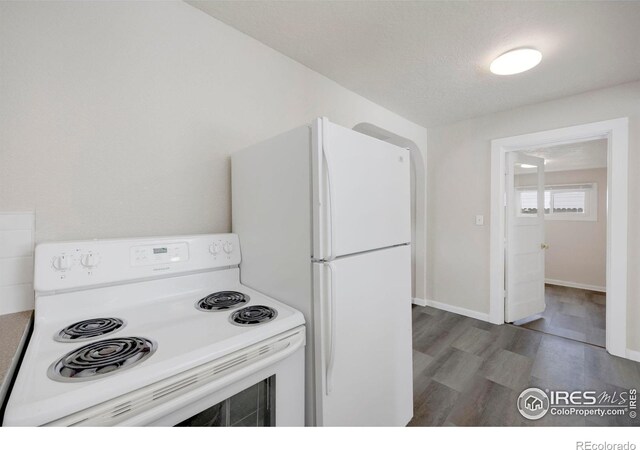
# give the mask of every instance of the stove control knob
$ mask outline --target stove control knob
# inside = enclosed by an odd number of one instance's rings
[[[220,252],[221,248],[219,243],[214,243],[209,246],[209,250],[211,254],[216,255]]]
[[[53,258],[52,263],[53,268],[58,271],[65,271],[71,268],[72,264],[72,259],[69,257],[65,255],[61,255]]]
[[[86,268],[92,268],[97,266],[99,262],[99,258],[97,254],[92,253],[88,253],[81,256],[81,264]]]
[[[233,244],[230,242],[225,242],[223,248],[225,252],[225,253],[230,254],[233,250]]]

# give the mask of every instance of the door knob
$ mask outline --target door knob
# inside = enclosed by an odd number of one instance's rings
[[[549,249],[549,245],[545,243],[541,243],[540,248],[541,246],[541,249],[545,250]]]

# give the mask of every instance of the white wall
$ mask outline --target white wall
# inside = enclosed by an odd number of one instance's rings
[[[0,2],[0,210],[36,210],[36,241],[230,231],[230,153],[323,115],[346,127],[367,121],[413,141],[426,153],[426,130],[369,101],[182,2]]]
[[[35,216],[33,212],[24,212],[18,213],[2,212],[0,216],[0,314],[5,314],[32,309],[34,304],[33,275],[33,264]]]
[[[545,172],[545,185],[554,185],[588,183],[597,183],[597,215],[595,221],[545,220],[545,241],[550,247],[545,253],[545,279],[586,287],[604,289],[606,285],[606,217],[607,168],[593,169]],[[536,183],[535,175],[531,174],[516,175],[516,184],[522,186],[532,186]]]
[[[489,312],[489,221],[483,226],[475,226],[474,221],[475,214],[484,214],[487,219],[490,213],[490,140],[499,138],[628,116],[630,121],[629,152],[629,252],[628,347],[640,351],[640,329],[633,320],[640,315],[640,235],[637,231],[640,227],[640,81],[605,89],[484,116],[429,130],[428,177],[428,206],[429,254],[427,278],[428,298],[457,307],[485,313]]]

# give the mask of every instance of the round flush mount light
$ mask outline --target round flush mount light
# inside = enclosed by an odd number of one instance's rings
[[[507,52],[499,56],[490,64],[490,71],[495,74],[500,75],[510,75],[520,73],[531,69],[540,63],[542,56],[541,52],[532,48],[519,48]]]

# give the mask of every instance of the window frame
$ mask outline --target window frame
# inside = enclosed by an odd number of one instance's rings
[[[549,185],[545,185],[545,192],[550,191],[550,212],[544,215],[545,220],[562,221],[597,221],[598,213],[598,187],[596,182],[586,182],[582,183],[560,184]],[[566,191],[577,192],[585,192],[585,211],[582,213],[566,213],[553,212],[554,190],[558,192]],[[517,216],[522,218],[531,217],[531,215],[521,213],[521,195],[515,195],[518,204],[516,206]],[[518,186],[515,191],[536,191],[536,186]]]

